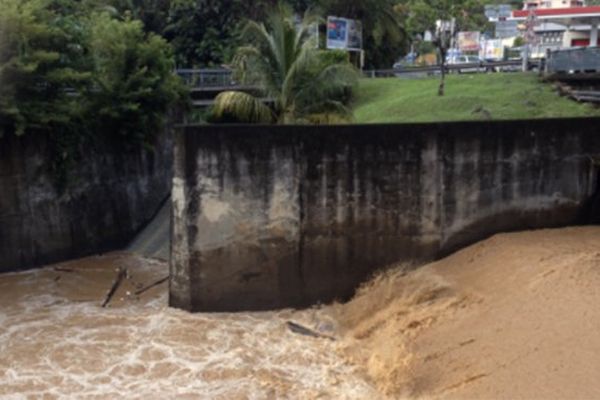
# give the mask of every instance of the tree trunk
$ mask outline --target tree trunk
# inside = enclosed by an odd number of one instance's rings
[[[445,86],[446,64],[446,50],[443,45],[443,42],[439,48],[440,59],[441,77],[440,84],[438,90],[438,96],[444,96],[445,90]]]
[[[445,72],[446,66],[445,59],[444,59],[441,64],[441,79],[440,84],[438,90],[438,96],[444,96],[445,90],[445,80],[446,70]]]

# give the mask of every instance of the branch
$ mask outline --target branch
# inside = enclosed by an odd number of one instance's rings
[[[127,275],[127,270],[128,269],[119,267],[117,273],[117,275],[114,280],[113,283],[104,300],[101,307],[105,308],[111,300],[117,290]]]

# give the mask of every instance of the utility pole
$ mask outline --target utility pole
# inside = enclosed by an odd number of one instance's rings
[[[523,72],[528,72],[528,62],[531,54],[531,46],[536,40],[535,31],[535,27],[537,23],[537,17],[535,13],[534,9],[530,9],[528,17],[526,21],[525,42],[523,53],[523,62],[522,66]]]

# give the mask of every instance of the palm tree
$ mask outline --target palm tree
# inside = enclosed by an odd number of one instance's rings
[[[316,40],[313,34],[317,19],[307,15],[301,22],[295,20],[289,8],[281,4],[267,19],[265,24],[249,21],[241,35],[249,44],[238,49],[235,59],[236,72],[243,82],[256,85],[262,88],[265,96],[272,101],[273,105],[270,109],[257,98],[245,93],[237,92],[226,92],[219,95],[213,108],[212,119],[217,121],[297,123],[327,123],[351,120],[351,112],[347,104],[352,87],[357,83],[358,73],[347,61],[331,60],[336,57],[318,50]]]

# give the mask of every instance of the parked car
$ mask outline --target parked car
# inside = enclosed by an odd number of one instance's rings
[[[460,73],[470,73],[485,72],[486,70],[481,59],[477,56],[465,55],[458,55],[460,56],[449,57],[446,61],[447,65],[452,66],[456,66],[458,67],[451,70]]]
[[[396,61],[393,65],[393,69],[401,69],[404,67],[410,66],[414,66],[417,58],[417,54],[415,53],[410,53],[402,57]]]

